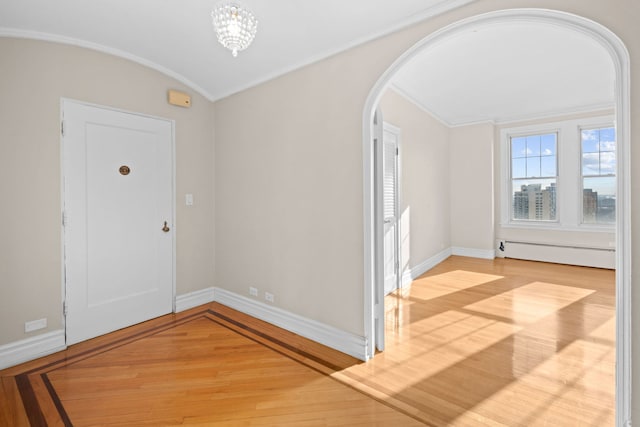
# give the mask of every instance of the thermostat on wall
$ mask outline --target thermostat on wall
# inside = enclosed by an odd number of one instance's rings
[[[168,90],[168,99],[170,104],[178,106],[187,108],[191,106],[191,99],[188,94],[173,90]]]

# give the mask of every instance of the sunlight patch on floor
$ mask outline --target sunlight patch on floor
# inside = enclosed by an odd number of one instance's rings
[[[501,279],[504,276],[493,275],[462,270],[456,270],[450,272],[429,276],[419,278],[414,281],[411,290],[411,297],[426,300],[434,299],[446,295]]]
[[[580,421],[580,425],[598,427],[614,424],[614,409],[602,411],[600,403],[603,399],[613,400],[615,391],[615,387],[610,373],[615,363],[615,350],[609,345],[602,345],[578,340],[548,357],[536,366],[526,366],[524,375],[519,375],[518,360],[524,360],[529,357],[527,348],[514,345],[514,375],[519,377],[517,382],[511,382],[476,405],[473,409],[457,418],[452,425],[468,426],[473,425],[470,421],[475,416],[481,416],[496,420],[503,419],[507,420],[520,419],[523,425],[536,426],[563,425],[567,411],[573,412]],[[593,392],[602,389],[604,385],[610,392]]]
[[[364,364],[349,369],[355,372],[364,372],[373,369],[379,378],[386,375],[393,379],[401,372],[403,376],[409,374],[402,388],[421,382],[506,339],[522,329],[512,324],[451,310],[402,327],[403,341],[399,346],[399,337],[387,334],[388,340],[387,349],[383,353],[376,355],[376,364]],[[432,362],[426,367],[424,363],[424,358],[428,358]],[[375,373],[371,371],[365,375]]]
[[[541,282],[533,282],[466,306],[464,308],[476,312],[503,317],[519,324],[530,324],[557,312],[561,309],[582,299],[595,292],[594,290]]]
[[[614,421],[615,345],[615,293],[612,275],[597,276],[590,268],[578,271],[573,267],[550,266],[544,274],[538,274],[539,264],[492,261],[492,265],[515,267],[512,271],[506,268],[482,269],[480,273],[468,272],[466,267],[452,268],[450,272],[425,276],[413,282],[411,287],[385,298],[386,348],[369,362],[348,368],[337,375],[354,386],[379,390],[384,400],[394,405],[408,405],[411,412],[432,425],[453,426],[566,426],[581,425],[595,427],[612,426]]]

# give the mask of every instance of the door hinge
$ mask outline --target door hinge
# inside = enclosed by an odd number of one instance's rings
[[[400,148],[396,147],[396,156],[400,155],[399,154],[399,149]]]
[[[66,301],[64,302],[63,303],[63,314],[66,318],[68,311],[68,306]]]
[[[64,136],[64,121],[61,121],[61,135]]]
[[[65,211],[63,211],[62,214],[62,220],[61,220],[63,228],[64,227],[66,227],[68,221],[67,220],[67,215]]]

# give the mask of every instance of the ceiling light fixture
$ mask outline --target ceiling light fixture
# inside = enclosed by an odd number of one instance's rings
[[[218,4],[212,12],[213,24],[217,34],[218,41],[225,47],[231,51],[233,56],[236,57],[239,51],[246,49],[254,39],[257,29],[257,21],[252,12],[242,6],[237,2],[225,2]]]

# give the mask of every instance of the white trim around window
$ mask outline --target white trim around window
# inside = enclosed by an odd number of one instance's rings
[[[532,125],[502,127],[500,133],[500,226],[506,228],[547,229],[552,230],[573,231],[614,232],[615,224],[608,225],[596,224],[584,224],[582,218],[582,155],[580,129],[613,126],[616,117],[609,115],[599,116],[551,122]],[[557,188],[556,221],[514,220],[512,212],[511,148],[510,143],[512,137],[541,134],[557,133]]]

